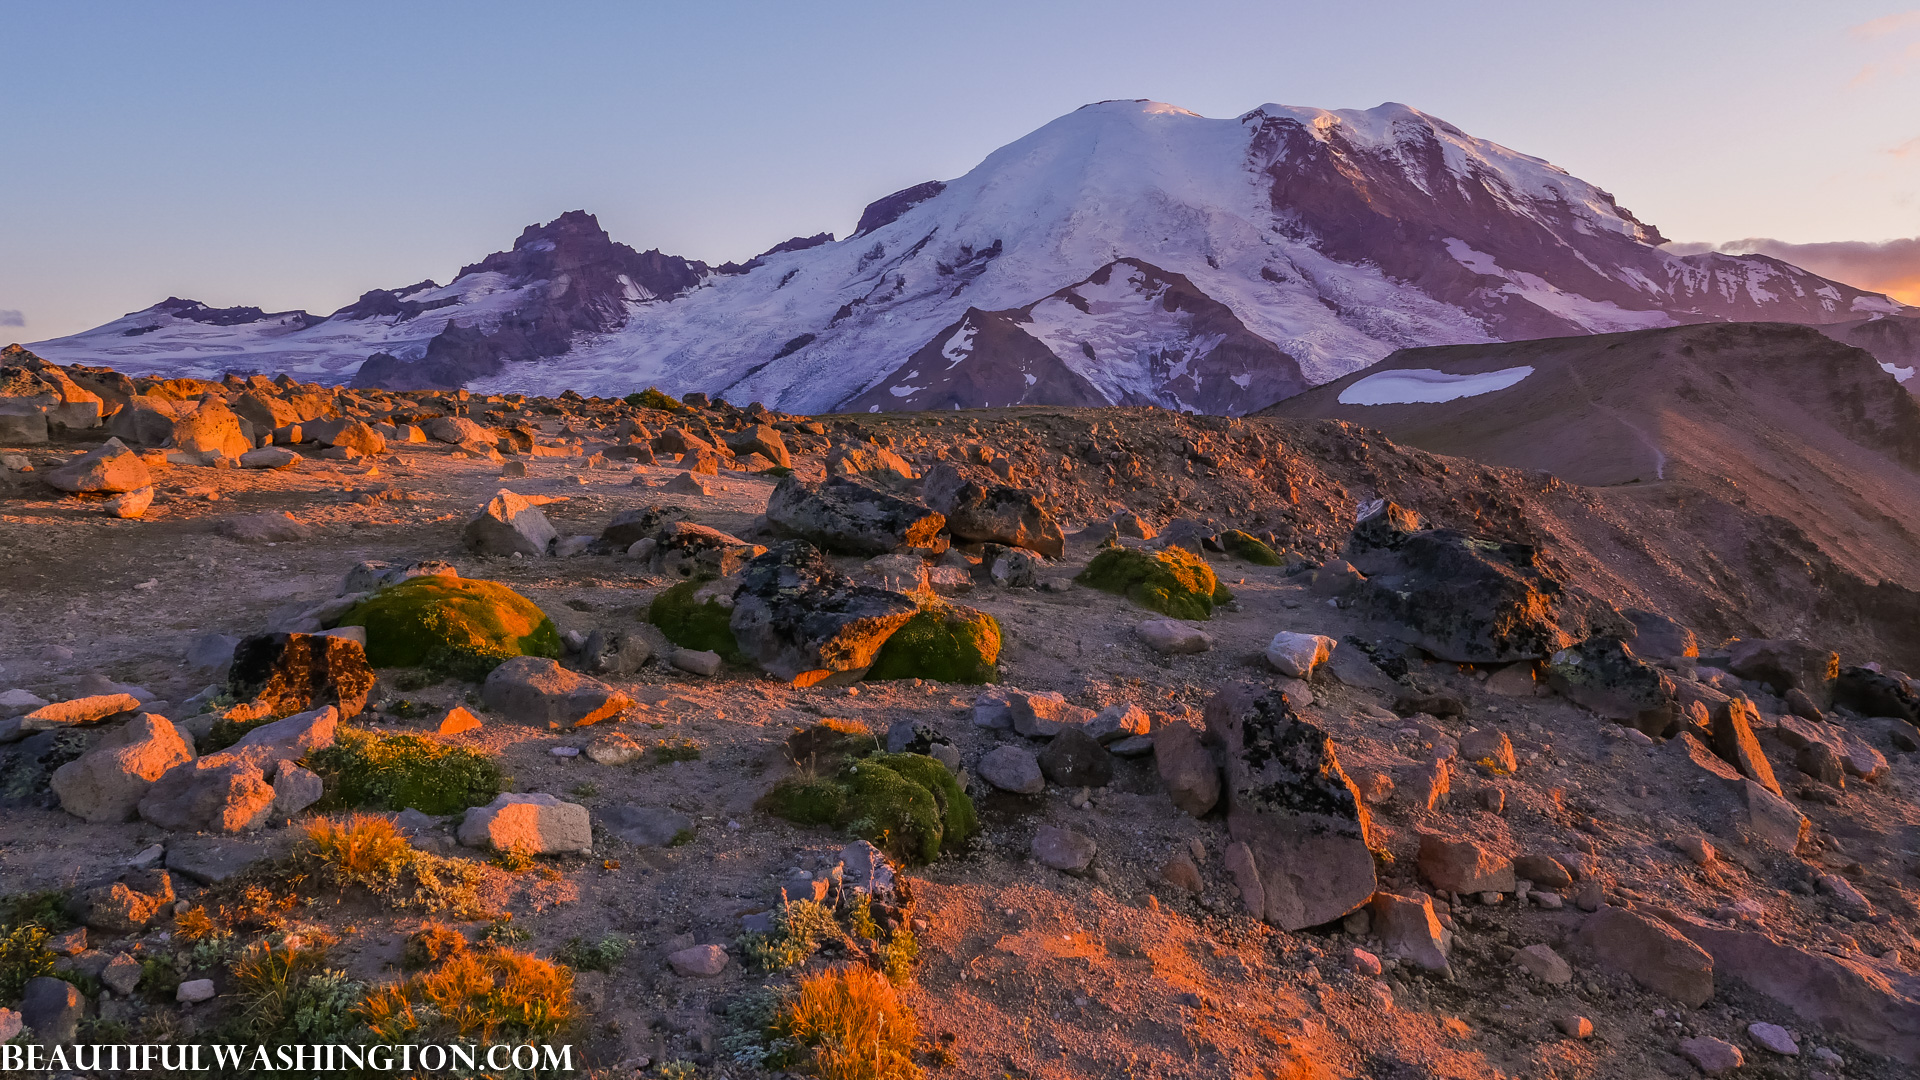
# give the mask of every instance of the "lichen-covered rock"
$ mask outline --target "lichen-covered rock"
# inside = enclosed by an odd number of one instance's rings
[[[1729,654],[1728,669],[1741,677],[1765,683],[1776,693],[1783,695],[1794,688],[1802,691],[1818,706],[1823,708],[1833,704],[1835,683],[1839,673],[1839,659],[1836,653],[1795,641],[1758,639],[1738,641]]]
[[[913,548],[939,550],[946,546],[940,536],[945,524],[944,516],[920,503],[888,493],[875,486],[844,476],[832,476],[822,483],[810,483],[788,475],[774,490],[765,509],[769,525],[779,534],[805,541],[831,553],[872,556]]]
[[[974,684],[998,682],[997,662],[1003,639],[1000,624],[992,615],[972,608],[946,603],[930,603],[886,639],[865,677],[869,680],[920,678],[942,682]]]
[[[1679,720],[1679,703],[1673,678],[1637,657],[1622,639],[1610,635],[1595,637],[1554,653],[1547,667],[1548,685],[1571,701],[1603,717],[1636,728],[1653,737],[1667,737]]]
[[[1605,605],[1565,586],[1543,563],[1532,545],[1492,539],[1453,529],[1407,529],[1411,517],[1389,502],[1360,520],[1349,541],[1347,556],[1365,580],[1347,580],[1340,592],[1353,607],[1374,617],[1399,623],[1402,638],[1441,659],[1469,663],[1496,663],[1543,658],[1602,632],[1630,632],[1630,625]]]
[[[766,547],[750,544],[713,528],[686,521],[672,521],[660,527],[656,535],[651,567],[654,573],[685,579],[723,577],[736,573],[751,559],[765,552]]]
[[[901,595],[857,584],[833,568],[820,551],[805,541],[787,541],[751,561],[741,573],[729,624],[740,652],[769,672],[798,686],[847,683],[862,677],[872,665],[885,641],[918,612],[914,602]]]
[[[1375,891],[1376,877],[1370,842],[1370,816],[1355,787],[1341,767],[1332,740],[1323,730],[1295,716],[1283,694],[1236,685],[1219,692],[1206,706],[1206,724],[1225,750],[1229,831],[1236,841],[1247,845],[1252,874],[1257,875],[1263,919],[1290,931],[1339,919],[1367,902]]]
[[[352,609],[340,620],[342,626],[364,626],[367,631],[366,657],[376,667],[427,667],[476,682],[499,664],[516,656],[559,657],[562,645],[552,623],[537,606],[508,587],[497,582],[425,574],[385,588]]]
[[[1075,580],[1080,584],[1126,597],[1139,605],[1180,620],[1209,620],[1215,605],[1230,601],[1232,596],[1203,558],[1178,547],[1152,552],[1108,547],[1095,556]]]
[[[1870,717],[1892,717],[1910,724],[1920,724],[1920,697],[1910,685],[1890,675],[1860,667],[1848,667],[1839,672],[1835,686],[1834,702]]]
[[[946,517],[946,529],[955,540],[971,543],[993,543],[1034,551],[1053,559],[1064,555],[1065,535],[1038,493],[1003,485],[990,486],[966,479],[951,465],[943,463],[928,470],[922,487],[929,506]]]
[[[559,536],[541,509],[527,499],[502,488],[466,526],[461,536],[466,550],[479,555],[510,556],[516,554],[536,557],[546,555]]]
[[[168,720],[154,714],[142,714],[101,738],[84,755],[55,769],[50,783],[64,811],[91,822],[117,822],[131,819],[148,788],[171,768],[194,758],[192,749]]]
[[[545,793],[520,794],[504,793],[486,805],[467,809],[457,832],[458,841],[465,846],[504,852],[513,851],[534,855],[589,852],[592,848],[591,817],[587,807],[565,802]]]
[[[336,705],[343,718],[350,719],[362,711],[376,678],[359,641],[339,636],[277,633],[247,636],[235,648],[228,678],[229,691],[235,699],[253,704],[261,717],[278,718],[326,705]]]
[[[68,915],[90,928],[114,934],[129,934],[141,931],[162,915],[163,909],[174,903],[176,898],[171,876],[166,870],[130,870],[111,880],[75,891],[67,900],[66,908]]]
[[[1263,566],[1280,566],[1284,561],[1266,543],[1249,534],[1239,530],[1226,530],[1219,535],[1218,541],[1227,554],[1246,562]]]
[[[736,576],[705,582],[688,580],[656,594],[648,609],[648,621],[660,629],[664,636],[683,651],[710,652],[728,661],[739,662],[743,657],[731,627],[735,593],[741,584]]]

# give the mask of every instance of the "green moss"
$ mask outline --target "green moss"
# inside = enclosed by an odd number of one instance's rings
[[[1246,562],[1262,566],[1279,566],[1284,561],[1265,543],[1241,530],[1229,530],[1221,534],[1220,540],[1227,553]]]
[[[706,582],[696,581],[683,582],[660,593],[650,605],[648,619],[675,645],[686,649],[716,652],[731,663],[741,661],[741,654],[730,627],[731,611],[715,601],[698,602],[693,594]]]
[[[1232,600],[1230,592],[1220,582],[1205,560],[1178,547],[1151,552],[1114,547],[1101,550],[1076,579],[1079,584],[1125,596],[1140,606],[1180,619],[1203,620],[1211,617],[1214,606]]]
[[[622,400],[629,405],[669,412],[684,412],[688,407],[678,400],[650,386],[647,390],[626,395]]]
[[[321,775],[327,788],[319,807],[324,810],[358,808],[394,811],[411,808],[430,814],[445,815],[490,802],[502,789],[505,780],[495,761],[473,750],[450,746],[413,734],[378,735],[357,729],[341,729],[334,745],[309,754],[308,765]]]
[[[562,647],[554,625],[537,606],[505,585],[491,581],[423,575],[388,587],[349,611],[340,624],[364,626],[368,635],[367,656],[375,667],[422,667],[468,681],[479,681],[502,662],[520,655],[559,658]]]
[[[998,682],[999,674],[996,663],[1003,641],[1001,626],[992,615],[967,607],[941,603],[923,609],[886,640],[865,678],[875,680],[922,678],[943,682],[976,684]]]
[[[799,776],[783,780],[761,800],[760,809],[799,824],[839,826],[887,851],[892,857],[915,863],[933,862],[944,846],[959,843],[979,831],[972,803],[943,765],[928,756],[909,754],[877,754],[851,763],[831,777]]]

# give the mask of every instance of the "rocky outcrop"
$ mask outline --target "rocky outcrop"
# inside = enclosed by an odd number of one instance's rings
[[[954,540],[966,543],[993,543],[1030,550],[1051,558],[1061,558],[1065,549],[1064,533],[1037,493],[1002,485],[984,485],[965,478],[953,466],[942,463],[929,470],[923,479],[923,490],[927,505],[945,517],[947,530]]]
[[[45,479],[48,484],[62,491],[77,493],[114,494],[149,488],[152,482],[151,475],[141,458],[117,438],[110,438],[104,445],[48,472]]]
[[[769,525],[781,535],[802,540],[834,554],[875,556],[911,548],[938,551],[944,546],[939,538],[946,518],[921,504],[899,497],[864,482],[837,475],[821,483],[809,483],[791,475],[781,481],[769,498],[766,513]]]
[[[915,602],[899,594],[859,584],[835,570],[818,549],[803,540],[787,541],[750,561],[740,575],[740,585],[734,593],[730,627],[741,652],[769,672],[798,686],[825,684],[837,685],[856,680],[874,663],[882,644],[918,612]]]
[[[1239,685],[1220,691],[1206,706],[1207,727],[1224,749],[1229,831],[1237,842],[1247,845],[1252,877],[1259,885],[1258,903],[1248,905],[1270,923],[1287,931],[1320,924],[1342,917],[1366,903],[1376,890],[1376,876],[1370,844],[1370,817],[1353,784],[1341,767],[1332,740],[1323,730],[1295,715],[1283,695]],[[1242,882],[1243,897],[1249,894],[1249,884]]]
[[[361,642],[338,635],[278,633],[248,636],[235,647],[228,676],[229,692],[238,700],[250,704],[253,716],[278,718],[328,705],[337,706],[342,720],[360,715],[376,679]]]
[[[275,721],[249,730],[234,747],[173,767],[156,780],[137,804],[141,818],[166,830],[193,832],[237,833],[260,827],[272,814],[277,793],[270,780],[278,774],[282,762],[296,763],[310,751],[332,745],[339,718],[336,708],[327,707]]]
[[[1638,657],[1623,639],[1605,634],[1555,652],[1546,668],[1548,684],[1564,697],[1602,717],[1633,727],[1653,737],[1665,737],[1679,720],[1679,701],[1672,677]]]
[[[488,673],[480,693],[487,707],[520,723],[538,726],[583,727],[615,716],[635,706],[632,698],[606,684],[565,669],[551,659],[521,655],[507,660]]]

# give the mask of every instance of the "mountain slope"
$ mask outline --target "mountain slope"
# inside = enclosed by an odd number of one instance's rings
[[[1546,472],[1584,485],[1643,487],[1648,499],[1684,501],[1687,489],[1703,491],[1736,506],[1790,520],[1843,565],[1868,580],[1920,581],[1920,405],[1866,352],[1830,340],[1813,328],[1771,324],[1732,324],[1483,345],[1411,349],[1275,406],[1269,415],[1350,421],[1428,451]]]
[[[1920,395],[1920,354],[1920,316],[1877,315],[1866,319],[1822,326],[1820,331],[1833,339],[1866,350],[1873,355],[1882,367],[1913,394]]]
[[[920,352],[974,313],[1000,313],[1024,326],[1003,359],[974,349],[973,404],[1030,397],[1010,373],[1033,360],[1029,338],[1105,398],[1237,414],[1266,406],[1297,377],[1309,385],[1339,377],[1400,347],[1614,331],[1697,322],[1755,319],[1824,324],[1899,311],[1901,305],[1761,256],[1675,255],[1659,250],[1662,238],[1603,191],[1545,162],[1484,141],[1403,104],[1337,112],[1268,104],[1234,119],[1212,119],[1156,102],[1117,101],[1083,107],[996,151],[963,177],[917,185],[871,203],[848,240],[822,235],[786,242],[744,265],[714,266],[613,243],[584,212],[526,231],[512,249],[465,268],[451,285],[372,293],[323,321],[299,312],[221,326],[157,308],[33,348],[51,358],[181,374],[257,369],[382,385],[467,385],[477,390],[621,393],[650,384],[807,411],[911,407],[946,394],[893,393]],[[1179,360],[1247,380],[1234,391],[1180,384]],[[1116,266],[1130,298],[1109,297],[1095,319],[1087,292],[1110,288]]]

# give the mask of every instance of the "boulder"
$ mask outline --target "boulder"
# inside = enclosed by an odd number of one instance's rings
[[[1039,766],[1049,781],[1063,788],[1095,788],[1107,786],[1113,779],[1112,759],[1101,743],[1081,729],[1069,728],[1054,736],[1038,756]]]
[[[215,983],[210,978],[182,981],[176,989],[176,1001],[183,1004],[191,1004],[204,1002],[213,999],[217,993]]]
[[[683,579],[724,577],[736,573],[752,558],[765,553],[766,547],[750,544],[719,530],[687,521],[672,521],[660,527],[655,538],[656,545],[652,554],[651,568],[654,573]]]
[[[79,1024],[85,1015],[86,1000],[72,983],[49,976],[36,976],[26,981],[18,1015],[24,1027],[31,1031],[36,1042],[47,1047],[71,1044],[77,1041]]]
[[[1644,987],[1696,1009],[1705,1004],[1714,994],[1715,964],[1711,954],[1665,923],[1627,909],[1603,907],[1583,922],[1577,936],[1580,944],[1591,951],[1601,965],[1623,972]]]
[[[1077,832],[1043,823],[1037,830],[1031,845],[1032,854],[1037,861],[1050,868],[1077,875],[1083,873],[1088,869],[1097,853],[1097,846],[1091,838]]]
[[[1421,832],[1416,862],[1422,877],[1434,887],[1446,892],[1461,894],[1488,892],[1511,893],[1518,887],[1513,861],[1470,839],[1449,839],[1433,832]]]
[[[534,855],[589,852],[592,846],[590,815],[586,807],[562,801],[544,793],[522,794],[503,793],[485,806],[468,808],[458,829],[457,838],[462,845],[499,851],[517,851]]]
[[[590,674],[625,678],[637,672],[650,656],[650,646],[639,634],[623,630],[596,629],[589,633],[581,650],[580,665]]]
[[[713,651],[678,648],[670,655],[669,662],[674,668],[707,678],[718,674],[724,665],[724,661],[721,655]]]
[[[58,490],[75,493],[119,494],[152,487],[151,474],[141,457],[116,438],[109,438],[105,444],[47,472],[45,482]]]
[[[1708,1036],[1694,1036],[1681,1040],[1678,1047],[1682,1055],[1705,1075],[1709,1077],[1723,1076],[1744,1065],[1744,1057],[1739,1048],[1724,1040]]]
[[[680,506],[646,506],[623,511],[615,515],[604,529],[599,539],[599,545],[609,552],[627,550],[640,540],[653,540],[663,526],[672,522],[690,520],[690,513]]]
[[[328,705],[336,705],[343,720],[360,715],[376,679],[361,642],[344,636],[289,633],[250,635],[234,647],[227,685],[234,699],[254,705],[261,716],[278,718]]]
[[[886,447],[870,443],[849,443],[835,446],[829,450],[824,463],[828,477],[855,477],[890,487],[903,487],[916,476],[913,468],[904,458]]]
[[[1216,694],[1206,707],[1206,725],[1225,750],[1229,830],[1234,839],[1248,846],[1253,871],[1262,886],[1262,918],[1283,930],[1294,930],[1338,919],[1364,904],[1374,894],[1376,882],[1370,839],[1370,817],[1354,786],[1341,767],[1331,738],[1322,729],[1295,716],[1284,696],[1274,691],[1257,696],[1252,688],[1238,684]]]
[[[1734,644],[1729,655],[1728,670],[1741,677],[1765,683],[1777,694],[1783,695],[1794,689],[1802,690],[1818,707],[1825,708],[1833,703],[1839,668],[1838,655],[1794,640],[1741,640]]]
[[[1221,769],[1211,753],[1201,742],[1199,733],[1187,723],[1177,721],[1162,725],[1152,736],[1157,772],[1177,808],[1196,818],[1203,817],[1215,807],[1221,795]]]
[[[1588,639],[1553,654],[1546,671],[1548,684],[1564,697],[1602,717],[1630,726],[1656,738],[1668,735],[1679,718],[1680,704],[1674,681],[1665,672],[1640,659],[1621,638],[1608,635]]]
[[[740,585],[733,595],[729,625],[740,652],[776,676],[797,686],[840,685],[859,679],[873,665],[886,640],[916,615],[916,603],[898,594],[858,584],[832,567],[820,550],[805,541],[786,541],[750,561],[740,573]]]
[[[1374,894],[1369,903],[1371,933],[1380,939],[1388,955],[1403,959],[1427,971],[1450,977],[1451,971],[1448,955],[1451,937],[1439,922],[1430,896],[1423,893],[1405,896],[1382,891]]]
[[[287,818],[318,802],[324,793],[323,781],[317,774],[293,761],[281,760],[271,782],[274,793],[271,817]]]
[[[1282,631],[1272,638],[1265,652],[1267,662],[1283,674],[1296,679],[1308,679],[1319,665],[1330,659],[1337,644],[1336,640],[1329,636]]]
[[[1697,657],[1699,653],[1697,638],[1691,629],[1662,614],[1630,608],[1621,613],[1631,624],[1634,631],[1630,639],[1631,648],[1637,656],[1663,660],[1679,657]]]
[[[947,530],[955,540],[970,543],[994,543],[1033,551],[1053,559],[1064,555],[1065,542],[1062,530],[1038,493],[1002,485],[987,486],[965,478],[952,465],[941,463],[931,468],[924,477],[923,492],[928,506],[945,517]]]
[[[1746,777],[1778,796],[1781,790],[1770,764],[1753,732],[1753,724],[1759,719],[1757,711],[1751,702],[1743,697],[1731,699],[1712,714],[1712,742],[1715,753]]]
[[[1834,702],[1866,716],[1896,718],[1910,724],[1920,724],[1920,695],[1915,694],[1909,685],[1887,674],[1861,667],[1847,667],[1840,672],[1834,687]]]
[[[175,766],[193,759],[193,750],[166,718],[151,714],[141,714],[96,742],[84,755],[57,768],[52,775],[51,785],[64,811],[91,822],[120,822],[134,817],[139,803],[152,783]]]
[[[1135,635],[1156,652],[1167,655],[1187,655],[1206,651],[1212,648],[1214,641],[1212,636],[1192,623],[1173,619],[1155,619],[1139,623],[1134,629]]]
[[[832,476],[822,483],[809,483],[790,475],[781,481],[769,498],[766,513],[769,526],[780,535],[802,540],[835,554],[872,556],[913,548],[937,550],[945,546],[940,536],[946,518],[922,504],[891,494],[875,486],[842,476]]]
[[[1553,891],[1564,891],[1573,884],[1574,879],[1568,868],[1559,860],[1545,854],[1527,854],[1514,860],[1514,871],[1517,878],[1532,882],[1534,886]]]
[[[1510,737],[1506,732],[1493,728],[1470,729],[1461,736],[1459,743],[1459,757],[1465,761],[1476,764],[1502,775],[1511,774],[1518,770],[1518,762]]]
[[[219,396],[208,394],[201,399],[197,407],[175,422],[171,435],[173,448],[177,451],[230,458],[236,458],[255,447],[242,430],[240,419]]]
[[[210,836],[183,836],[170,839],[165,852],[165,865],[168,870],[203,885],[216,885],[232,879],[256,863],[272,854],[268,845],[252,841]]]
[[[599,681],[562,668],[556,661],[544,657],[520,656],[505,661],[488,673],[480,694],[487,708],[518,722],[538,726],[583,727],[614,716],[634,707],[635,701],[623,693]]]
[[[717,976],[724,971],[730,959],[722,945],[697,945],[671,953],[667,958],[669,965],[677,976],[695,978],[709,978]]]
[[[1812,826],[1806,817],[1781,795],[1752,780],[1745,780],[1746,823],[1753,836],[1768,847],[1786,854],[1794,854],[1808,835]]]
[[[1606,630],[1625,631],[1629,625],[1603,604],[1568,587],[1551,574],[1532,545],[1491,539],[1452,529],[1408,529],[1409,517],[1389,502],[1373,508],[1356,525],[1346,553],[1365,580],[1344,585],[1344,600],[1364,614],[1400,624],[1400,637],[1441,659],[1469,663],[1500,663],[1545,657]]]
[[[312,537],[312,530],[287,513],[263,513],[230,515],[216,520],[213,525],[214,534],[242,543],[284,543],[301,541]]]
[[[70,895],[66,903],[67,915],[91,928],[115,935],[138,933],[163,916],[176,899],[171,876],[165,870],[133,870],[103,882],[79,889]]]
[[[1571,966],[1547,944],[1534,944],[1520,949],[1514,954],[1515,965],[1541,981],[1554,986],[1564,985],[1572,980],[1573,972]]]
[[[558,537],[556,531],[541,510],[528,500],[506,489],[501,489],[466,526],[462,534],[463,544],[468,551],[478,555],[509,556],[516,554],[535,557],[546,555]]]
[[[792,463],[790,454],[782,436],[778,430],[767,424],[751,424],[738,431],[725,435],[725,443],[736,455],[743,456],[753,453],[759,453],[775,466],[789,469]]]
[[[370,425],[362,421],[351,421],[325,441],[332,447],[343,448],[364,456],[378,455],[386,452],[387,440]]]
[[[1004,692],[1010,709],[1013,729],[1020,734],[1032,738],[1050,738],[1069,728],[1083,727],[1097,715],[1092,710],[1070,704],[1063,695],[1056,691],[1032,692],[1010,689]]]
[[[166,830],[236,834],[262,826],[272,815],[277,794],[269,782],[284,761],[298,762],[310,751],[332,745],[340,716],[336,709],[330,706],[274,721],[249,730],[233,747],[173,767],[152,784],[137,806],[141,818]]]
[[[17,405],[0,399],[0,446],[14,447],[46,444],[49,440],[49,427],[46,413],[35,407]]]
[[[117,495],[102,503],[102,509],[108,516],[121,519],[140,519],[150,507],[154,496],[154,491],[150,486]]]
[[[1151,734],[1152,722],[1148,712],[1136,705],[1123,703],[1109,706],[1101,711],[1085,725],[1084,731],[1104,746],[1126,739]]]
[[[1016,746],[1000,746],[981,756],[977,766],[980,777],[995,788],[1017,794],[1038,794],[1045,790],[1045,781],[1037,757],[1031,752]]]
[[[492,445],[497,440],[492,430],[464,417],[449,417],[432,417],[422,426],[426,437],[438,442],[456,445]]]
[[[1666,910],[1657,911],[1663,922],[1709,955],[1715,976],[1736,981],[1788,1009],[1804,1021],[1909,1067],[1920,1066],[1920,978],[1895,965],[1876,961],[1859,953],[1837,954],[1790,945],[1767,933],[1729,929]]]
[[[111,717],[138,709],[142,703],[132,694],[116,693],[91,695],[43,705],[20,716],[22,731],[27,732],[64,729],[94,724]]]

